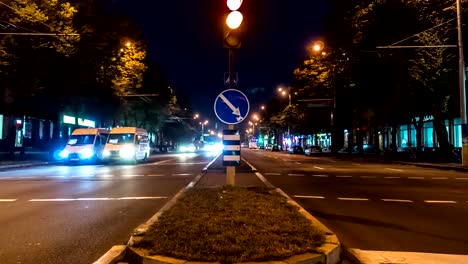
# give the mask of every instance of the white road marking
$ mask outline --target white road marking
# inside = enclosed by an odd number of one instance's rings
[[[352,163],[352,165],[360,166],[362,164],[356,163]]]
[[[463,178],[454,178],[457,180],[468,180],[468,178],[467,178],[461,177]]]
[[[376,176],[360,176],[360,178],[376,178]]]
[[[190,176],[194,174],[182,173],[181,173],[179,174],[172,174],[172,176]]]
[[[153,197],[125,197],[111,198],[107,197],[97,198],[65,198],[45,199],[30,199],[29,202],[58,202],[79,201],[105,201],[126,200],[142,200],[161,199],[165,199],[168,197],[162,196],[157,196]]]
[[[294,162],[295,164],[299,164],[300,165],[302,163],[298,162]]]
[[[14,178],[12,177],[0,177],[0,180],[9,179]]]
[[[354,176],[340,175],[335,176],[338,178],[351,178]]]
[[[423,202],[430,203],[451,203],[449,204],[458,203],[455,201],[450,201],[434,200],[426,200]]]
[[[161,177],[165,175],[162,174],[151,174],[146,176],[150,177]]]
[[[352,198],[342,197],[338,197],[339,200],[352,201],[367,201],[370,199],[366,198]]]
[[[403,172],[403,170],[399,169],[388,168],[384,168],[387,170],[394,171]]]
[[[325,197],[321,196],[312,196],[298,195],[294,195],[294,197],[299,198],[315,199],[325,199]]]
[[[273,173],[270,172],[266,173],[263,174],[267,175],[281,175],[281,173]]]
[[[363,250],[352,248],[348,250],[357,258],[364,260],[369,260],[365,263],[382,263],[415,264],[448,264],[446,263],[457,264],[468,263],[468,255],[442,254],[433,253],[413,252],[384,251]]]
[[[324,170],[324,168],[316,166],[312,167],[320,170]]]
[[[386,179],[397,179],[401,178],[396,176],[394,177],[383,177]]]
[[[96,177],[102,177],[107,178],[114,177],[114,175],[110,174],[104,174],[100,175],[96,175]]]
[[[17,199],[0,199],[0,202],[12,202],[17,201]]]
[[[288,176],[306,176],[303,174],[288,174]]]
[[[122,175],[122,177],[143,177],[144,175],[130,174],[124,174],[126,175]]]
[[[391,202],[402,202],[411,203],[414,201],[402,199],[381,199],[382,201]]]
[[[426,179],[423,177],[408,177],[408,179]]]
[[[328,177],[328,175],[312,175],[310,176],[317,177]]]
[[[437,180],[444,180],[449,178],[446,177],[433,177],[430,179]]]

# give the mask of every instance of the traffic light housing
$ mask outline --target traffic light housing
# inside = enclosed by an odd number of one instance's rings
[[[231,12],[226,16],[225,30],[223,36],[223,47],[231,49],[239,49],[241,46],[241,33],[240,26],[243,19],[243,15],[238,10],[242,4],[242,0],[227,0],[227,6]]]

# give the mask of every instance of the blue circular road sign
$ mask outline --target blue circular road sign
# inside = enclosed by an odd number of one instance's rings
[[[219,94],[216,99],[214,105],[214,110],[216,115],[222,123],[231,124],[237,124],[243,121],[247,116],[249,112],[250,105],[248,99],[245,94],[238,90],[234,89],[227,89]]]

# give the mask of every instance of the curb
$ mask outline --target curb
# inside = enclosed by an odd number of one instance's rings
[[[131,260],[131,263],[156,264],[219,264],[216,262],[201,262],[189,261],[163,256],[147,256],[143,250],[131,248],[146,232],[151,225],[155,223],[162,214],[173,206],[182,195],[184,193],[195,185],[207,171],[208,167],[220,156],[218,155],[202,170],[202,174],[197,175],[194,180],[181,190],[154,215],[146,222],[137,227],[126,245],[122,245],[114,246],[93,264],[129,264],[123,259]],[[252,169],[258,178],[268,187],[274,188],[278,193],[285,197],[290,204],[298,208],[299,212],[315,226],[325,234],[326,240],[324,244],[316,249],[321,253],[309,253],[292,256],[286,259],[279,261],[257,262],[245,262],[245,264],[250,263],[267,263],[290,264],[336,264],[340,262],[341,244],[336,235],[324,225],[293,200],[285,193],[280,189],[275,187],[262,176],[251,164],[244,160]]]
[[[426,164],[418,163],[402,162],[392,161],[392,163],[397,164],[403,165],[407,165],[426,168],[431,168],[443,170],[450,170],[457,171],[468,172],[468,167],[466,168],[459,166],[461,167],[452,166],[446,165],[448,166],[442,165]]]
[[[305,210],[305,209],[292,199],[283,191],[279,188],[274,187],[261,173],[255,171],[255,175],[269,188],[274,188],[277,192],[287,199],[288,203],[298,208],[299,212],[307,219],[316,227],[324,233],[326,237],[326,241],[321,247],[317,248],[322,254],[314,254],[307,256],[309,254],[305,254],[292,257],[289,259],[297,257],[297,259],[294,263],[309,263],[317,263],[336,264],[340,262],[341,244],[338,238],[331,230]],[[257,169],[244,159],[242,160],[253,169],[251,170],[257,171]],[[291,262],[285,260],[284,262],[291,263]]]
[[[4,170],[16,168],[30,167],[37,166],[44,166],[49,165],[58,164],[61,162],[36,162],[32,163],[28,163],[16,164],[4,165],[0,165],[0,170]]]

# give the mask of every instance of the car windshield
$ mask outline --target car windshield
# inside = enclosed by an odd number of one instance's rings
[[[133,143],[134,141],[134,134],[130,133],[125,133],[123,134],[110,134],[107,142],[111,144],[118,144]]]
[[[70,145],[83,145],[92,144],[94,143],[95,135],[91,135],[72,135],[71,136],[67,144]]]

